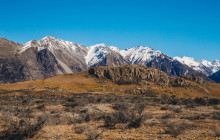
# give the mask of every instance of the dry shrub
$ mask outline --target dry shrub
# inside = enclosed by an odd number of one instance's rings
[[[34,121],[31,119],[29,119],[25,118],[20,120],[16,120],[12,119],[12,116],[5,116],[5,118],[7,121],[6,128],[5,130],[0,132],[0,139],[11,139],[22,140],[26,138],[33,137],[42,127],[46,120],[46,118],[47,117],[43,116],[38,117],[36,121]]]
[[[213,112],[212,115],[212,119],[216,120],[220,120],[220,112]]]
[[[178,121],[174,122],[166,121],[166,123],[165,123],[167,127],[166,134],[171,134],[174,138],[175,136],[175,138],[179,135],[184,131],[187,129],[189,129],[193,126],[185,121]]]
[[[88,129],[85,134],[86,134],[87,138],[90,140],[96,140],[100,135],[97,131]]]
[[[112,128],[117,124],[128,124],[128,128],[136,128],[140,127],[142,123],[146,120],[146,116],[144,115],[137,115],[133,113],[123,112],[115,112],[110,114],[109,114],[105,116],[104,117],[104,121],[105,127]]]
[[[215,137],[220,137],[220,133],[219,129],[215,126],[211,128],[215,135]]]
[[[74,128],[75,132],[75,133],[80,134],[82,133],[87,129],[83,126],[78,126]]]
[[[171,110],[175,113],[179,113],[182,112],[181,108],[174,108]]]
[[[127,110],[129,105],[124,103],[117,103],[113,105],[112,108],[119,111],[126,111]]]

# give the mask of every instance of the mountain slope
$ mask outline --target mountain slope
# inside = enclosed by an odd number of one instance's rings
[[[220,70],[215,73],[209,76],[209,78],[218,83],[220,83]]]
[[[4,38],[1,38],[0,36],[0,58],[7,58],[12,57],[21,49],[22,45],[18,43],[16,43],[12,41],[8,40]]]
[[[21,77],[24,77],[24,65],[20,59],[19,60],[20,56],[16,53],[21,49],[22,45],[11,41],[3,38],[0,38],[0,83],[17,82],[22,81],[23,78]]]

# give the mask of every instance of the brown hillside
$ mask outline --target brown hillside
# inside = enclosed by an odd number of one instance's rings
[[[94,93],[98,92],[105,93],[118,93],[125,94],[131,91],[135,92],[136,91],[144,90],[140,92],[143,92],[147,89],[160,94],[174,95],[178,97],[192,98],[199,97],[211,97],[220,98],[220,84],[213,83],[209,82],[205,82],[202,78],[197,77],[183,76],[177,78],[169,77],[163,72],[156,69],[144,66],[128,65],[123,66],[109,67],[99,67],[91,69],[90,70],[72,74],[66,74],[57,76],[43,80],[23,82],[11,84],[0,85],[0,89],[5,90],[15,90],[26,89],[41,90],[49,88],[56,88],[60,90],[64,90],[70,93],[83,93],[87,92]]]

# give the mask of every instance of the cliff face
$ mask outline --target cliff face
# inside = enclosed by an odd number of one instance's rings
[[[163,86],[167,86],[169,83],[169,76],[165,73],[159,70],[153,68],[145,67],[147,66],[128,65],[123,65],[125,66],[109,67],[101,67],[93,68],[89,70],[89,73],[99,79],[102,80],[108,79],[113,81],[114,83],[119,84],[143,84],[147,82],[153,82],[158,85]]]

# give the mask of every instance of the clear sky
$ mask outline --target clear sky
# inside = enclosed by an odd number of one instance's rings
[[[100,43],[104,43],[110,46],[112,45],[123,49],[133,47],[138,45],[149,46],[156,50],[159,50],[170,56],[190,56],[196,58],[197,60],[206,59],[210,61],[214,59],[220,59],[220,0],[0,0],[0,36],[16,42],[23,43],[33,39],[38,40],[48,35],[60,38],[61,39],[76,42],[88,46]]]

